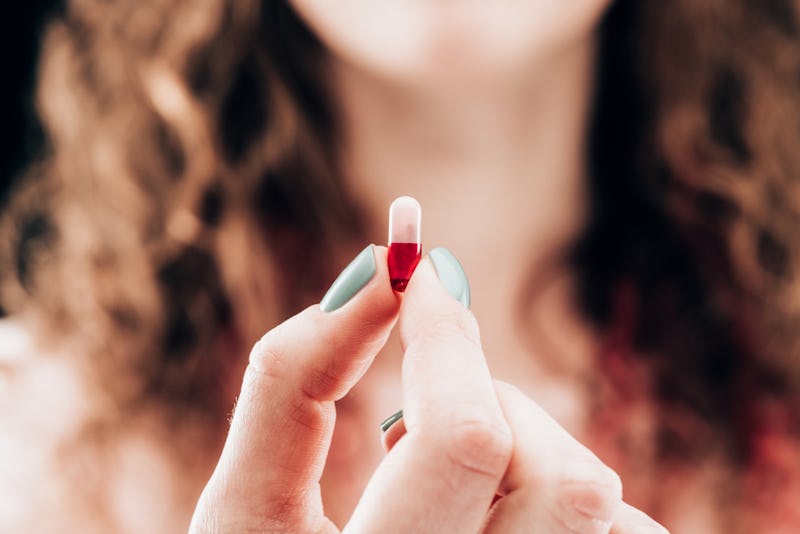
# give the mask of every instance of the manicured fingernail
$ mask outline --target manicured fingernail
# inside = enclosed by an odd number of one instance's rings
[[[445,248],[439,247],[430,251],[428,255],[433,265],[440,280],[450,295],[461,303],[469,309],[471,303],[469,282],[461,265],[454,255],[450,251]]]
[[[374,275],[376,271],[376,264],[373,251],[373,245],[369,245],[353,259],[351,263],[344,269],[331,286],[320,303],[320,309],[325,312],[332,312],[343,306],[365,286]]]
[[[404,411],[400,410],[389,417],[380,424],[381,432],[385,432],[403,417],[403,412]]]

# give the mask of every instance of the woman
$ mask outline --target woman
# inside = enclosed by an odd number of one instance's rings
[[[39,110],[51,144],[4,214],[3,303],[43,356],[18,359],[8,380],[6,412],[25,421],[7,444],[22,474],[3,478],[16,507],[2,518],[10,529],[158,531],[207,531],[329,531],[347,525],[353,531],[521,531],[638,532],[665,527],[682,532],[788,531],[799,521],[790,497],[798,491],[797,410],[796,196],[799,50],[796,4],[786,1],[637,1],[425,2],[152,2],[75,0],[47,33],[39,76]],[[425,246],[446,245],[421,263],[402,298],[389,289],[384,248],[363,245],[384,242],[386,207],[402,193],[421,200]],[[389,418],[382,450],[375,425],[402,406],[404,418]],[[38,467],[47,484],[20,491]],[[317,307],[326,286],[352,257],[353,262]],[[226,415],[239,397],[229,430]]]

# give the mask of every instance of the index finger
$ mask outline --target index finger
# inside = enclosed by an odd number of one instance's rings
[[[267,530],[317,531],[319,527],[308,522],[324,522],[318,483],[329,445],[335,417],[334,402],[344,396],[362,375],[385,342],[398,315],[399,299],[391,290],[386,263],[386,248],[369,246],[341,274],[320,306],[312,306],[267,333],[253,348],[227,440],[217,466],[201,497],[192,525],[226,526],[236,531]]]

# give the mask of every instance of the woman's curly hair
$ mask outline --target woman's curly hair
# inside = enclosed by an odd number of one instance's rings
[[[236,339],[246,344],[283,314],[314,300],[332,274],[322,259],[363,232],[359,213],[338,178],[335,110],[327,98],[324,49],[282,0],[259,0],[72,0],[62,17],[50,25],[43,48],[38,85],[38,110],[49,140],[46,158],[34,164],[3,215],[0,227],[0,301],[9,311],[34,318],[48,338],[71,343],[119,405],[128,409],[154,402],[175,408],[174,413],[219,414],[230,409],[221,393],[228,364],[226,345]],[[786,0],[617,0],[603,22],[591,138],[591,221],[575,248],[574,264],[580,278],[583,310],[615,342],[627,338],[652,372],[653,394],[664,414],[687,410],[729,444],[732,457],[746,461],[763,402],[797,407],[799,376],[800,229],[800,38],[796,3]],[[676,440],[664,423],[665,450],[689,450],[688,441]]]
[[[634,341],[634,354],[652,368],[653,396],[662,407],[662,453],[686,455],[708,446],[692,425],[669,425],[671,416],[688,412],[710,426],[713,438],[724,443],[735,462],[750,461],[767,415],[779,404],[783,420],[798,421],[800,375],[800,243],[796,238],[800,223],[800,37],[796,3],[786,0],[721,0],[654,2],[618,2],[606,22],[592,141],[593,181],[593,219],[577,248],[576,265],[582,275],[583,303],[591,318],[608,327],[611,345]],[[797,427],[779,429],[797,436]]]

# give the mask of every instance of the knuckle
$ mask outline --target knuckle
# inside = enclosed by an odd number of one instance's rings
[[[302,389],[305,395],[310,399],[318,401],[334,400],[344,395],[343,389],[342,372],[331,367],[322,367],[320,368],[310,367],[305,370],[305,374]]]
[[[475,345],[480,345],[479,329],[476,320],[472,314],[463,310],[455,310],[441,313],[440,313],[419,332],[418,341],[426,343],[437,343],[446,342],[449,344],[454,339],[463,339]]]
[[[500,478],[505,473],[512,454],[512,438],[505,421],[494,421],[487,419],[473,419],[462,419],[451,425],[444,437],[444,442],[450,461],[457,466],[471,472],[494,478]]]
[[[248,368],[258,375],[282,382],[291,382],[293,388],[299,387],[308,398],[319,401],[330,400],[338,395],[343,387],[341,375],[348,370],[338,364],[336,359],[316,361],[312,358],[308,361],[299,361],[303,358],[293,357],[295,350],[284,332],[280,324],[257,341],[251,350]],[[324,340],[319,343],[334,352],[338,347],[335,340],[328,342]]]
[[[583,460],[569,465],[557,484],[557,503],[556,512],[562,524],[572,530],[595,532],[608,532],[615,516],[622,503],[622,483],[618,474],[597,459],[588,461]]]
[[[283,352],[279,347],[279,343],[276,342],[278,337],[278,329],[276,328],[263,335],[254,345],[250,353],[249,360],[250,367],[262,372],[271,372],[282,365],[284,359]]]

